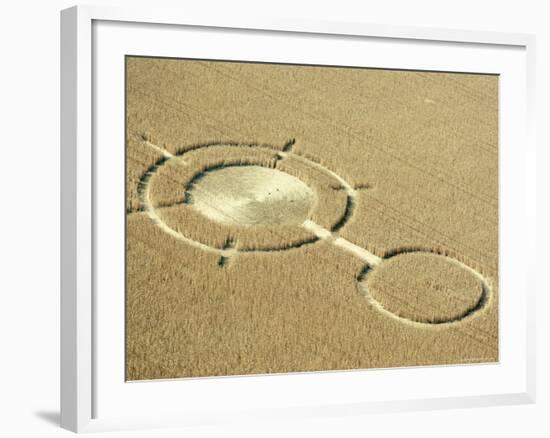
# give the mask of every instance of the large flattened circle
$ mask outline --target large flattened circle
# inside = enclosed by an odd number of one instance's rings
[[[411,252],[399,254],[383,261],[362,279],[362,284],[370,298],[380,305],[385,310],[398,317],[418,323],[435,324],[447,323],[460,321],[481,308],[487,299],[485,285],[481,277],[461,263],[447,256],[424,252]]]
[[[338,180],[306,159],[295,158],[293,153],[288,153],[282,158],[276,149],[264,146],[235,144],[213,144],[192,148],[164,161],[155,167],[144,182],[142,191],[144,206],[159,224],[187,241],[210,247],[214,251],[220,251],[226,248],[229,242],[236,251],[277,251],[295,248],[318,241],[318,236],[297,223],[302,219],[309,219],[328,229],[332,229],[333,225],[342,222],[342,217],[346,217],[347,194],[340,188]],[[232,221],[222,221],[205,214],[195,207],[197,187],[201,185],[201,179],[219,174],[223,169],[239,168],[246,169],[250,167],[261,167],[273,176],[275,171],[285,175],[285,179],[294,178],[292,187],[299,188],[295,194],[287,193],[287,206],[298,193],[314,192],[314,203],[309,195],[300,201],[301,206],[279,218],[276,211],[267,219],[248,221],[254,225],[243,225],[242,220]],[[309,207],[307,215],[302,214]]]
[[[205,172],[190,185],[188,192],[191,206],[210,219],[224,224],[242,226],[269,225],[301,225],[308,217],[316,201],[315,193],[305,184],[297,178],[276,169],[253,165],[236,165],[217,168]]]

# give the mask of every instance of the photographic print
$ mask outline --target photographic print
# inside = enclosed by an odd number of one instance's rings
[[[126,379],[138,380],[342,370],[497,362],[498,354],[498,75],[163,58],[126,56],[126,206],[126,269]]]

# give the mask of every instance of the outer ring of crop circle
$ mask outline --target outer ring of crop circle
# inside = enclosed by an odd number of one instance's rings
[[[215,147],[239,147],[255,148],[268,151],[273,153],[274,157],[290,155],[302,162],[307,164],[320,170],[344,186],[346,190],[353,191],[352,186],[339,175],[324,166],[301,155],[291,152],[284,152],[278,149],[265,145],[220,142],[218,143],[202,144],[182,151],[168,158],[163,159],[160,165],[153,170],[149,172],[148,182],[153,174],[157,172],[160,168],[173,159],[182,159],[186,154],[206,148]],[[143,201],[146,208],[155,223],[171,235],[182,240],[191,245],[223,256],[230,252],[273,252],[273,249],[246,249],[240,250],[237,248],[228,250],[212,246],[188,237],[184,234],[175,230],[162,219],[146,194]],[[310,240],[302,242],[277,249],[274,251],[283,251],[298,248],[305,245],[317,243],[320,239],[317,235]],[[340,228],[344,226],[350,218],[348,217]],[[213,166],[208,166],[207,169]]]

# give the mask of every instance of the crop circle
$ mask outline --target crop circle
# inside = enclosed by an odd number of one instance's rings
[[[140,182],[141,209],[146,212],[153,222],[173,237],[204,250],[231,257],[240,252],[268,252],[288,250],[317,242],[321,238],[317,232],[306,225],[313,222],[326,230],[339,230],[351,217],[355,192],[351,185],[334,172],[320,164],[287,149],[282,151],[268,146],[224,143],[198,145],[174,154],[163,153],[164,157],[147,170]]]
[[[361,283],[370,299],[379,307],[399,318],[419,323],[434,324],[457,322],[480,310],[486,303],[488,290],[481,276],[465,265],[449,257],[427,252],[411,252],[399,254],[384,260],[362,279]]]

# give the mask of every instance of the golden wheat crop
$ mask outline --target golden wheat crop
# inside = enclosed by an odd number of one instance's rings
[[[498,361],[498,76],[140,58],[127,57],[127,113],[126,172],[127,195],[126,288],[126,374],[128,380],[481,362]],[[193,198],[219,204],[215,186],[199,183],[207,174],[230,166],[259,166],[288,174],[303,182],[316,196],[306,217],[323,232],[316,233],[299,224],[227,223],[201,213]],[[340,237],[381,258],[371,266],[333,243]],[[271,213],[284,214],[284,202],[276,202]]]

